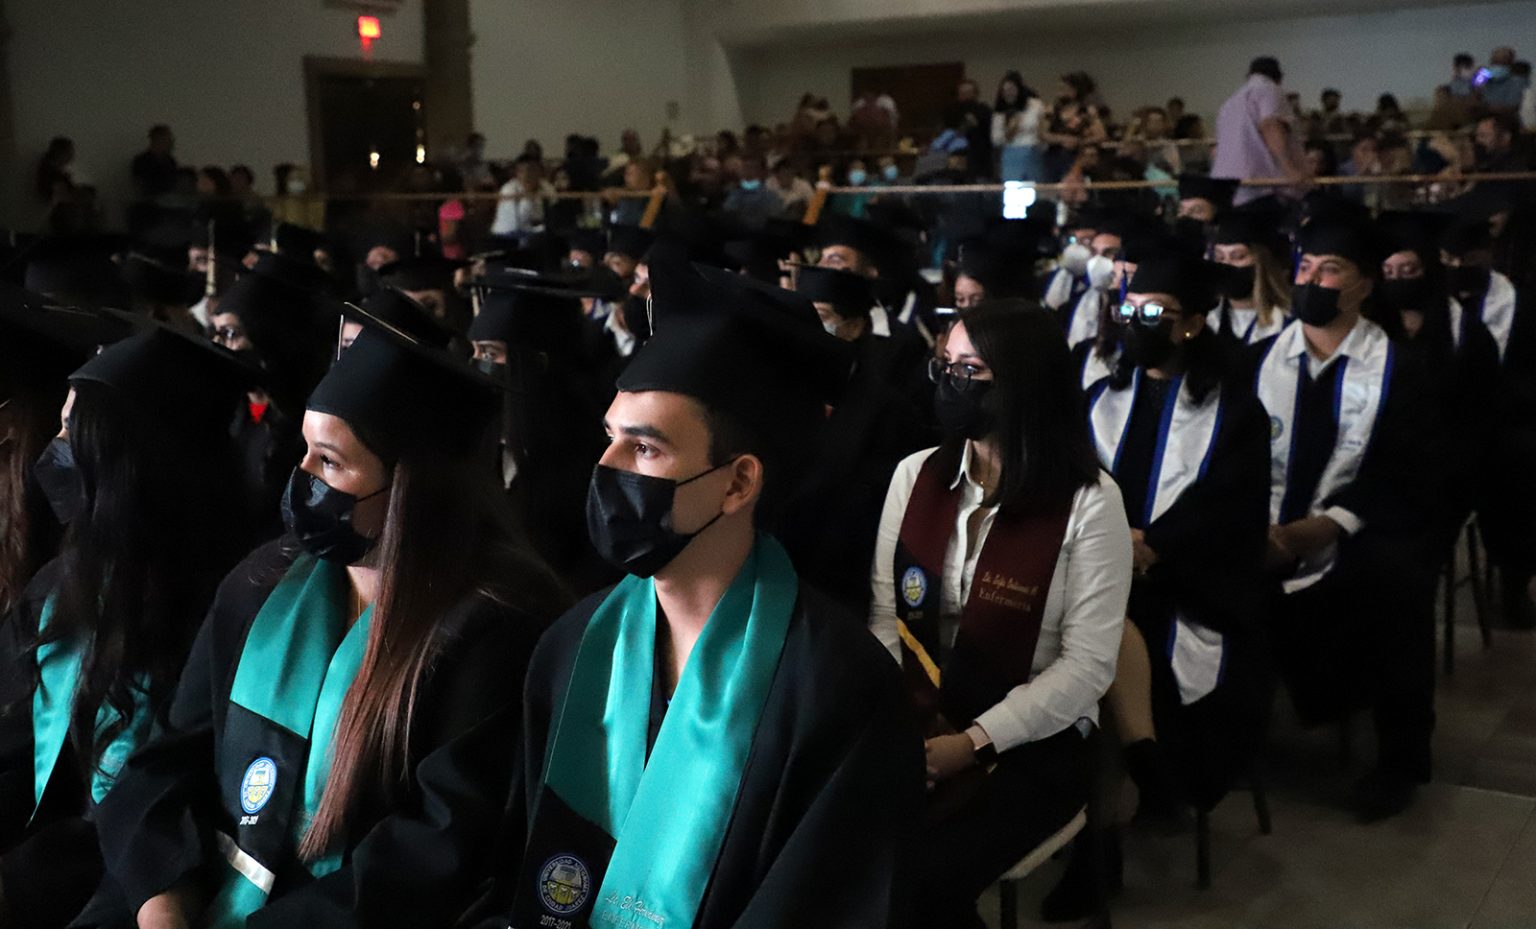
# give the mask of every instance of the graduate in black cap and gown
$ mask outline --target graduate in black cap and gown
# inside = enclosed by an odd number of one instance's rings
[[[167,717],[127,764],[97,816],[109,878],[98,901],[107,915],[148,925],[210,927],[451,926],[495,871],[516,865],[518,848],[502,844],[499,826],[517,786],[523,670],[542,628],[564,604],[558,583],[524,548],[481,458],[497,409],[496,386],[457,359],[370,325],[339,359],[309,399],[303,427],[308,451],[284,491],[285,536],[257,549],[223,581],[194,644]]]
[[[1536,626],[1536,608],[1529,588],[1536,569],[1536,492],[1528,477],[1536,467],[1536,311],[1506,275],[1492,269],[1494,246],[1487,220],[1476,215],[1459,218],[1440,238],[1452,313],[1465,325],[1475,318],[1485,326],[1496,342],[1503,383],[1494,431],[1495,446],[1491,460],[1493,475],[1484,474],[1478,509],[1479,523],[1491,557],[1499,567],[1505,621],[1522,629]]]
[[[36,479],[66,532],[58,556],[42,567],[0,629],[0,924],[19,927],[58,927],[74,919],[94,893],[103,873],[96,828],[98,810],[128,756],[142,745],[156,719],[163,719],[183,661],[215,588],[249,543],[230,499],[238,488],[227,428],[230,413],[256,371],[222,348],[158,325],[105,349],[70,376],[71,393],[60,416],[63,426],[35,464]]]
[[[1211,258],[1235,270],[1223,279],[1218,305],[1206,315],[1207,325],[1230,345],[1251,345],[1277,334],[1289,320],[1290,288],[1289,243],[1279,232],[1280,215],[1247,209],[1224,213],[1216,224],[1212,235]]]
[[[4,616],[20,596],[34,572],[55,554],[62,530],[35,479],[33,464],[59,430],[59,411],[68,392],[68,376],[101,346],[129,335],[134,321],[129,316],[53,305],[50,299],[7,285],[0,285],[0,541],[0,616]]]
[[[300,428],[304,400],[324,374],[334,356],[341,303],[324,296],[325,276],[318,268],[275,253],[262,254],[252,270],[240,276],[212,313],[213,341],[236,352],[248,354],[264,371],[262,388],[251,393],[245,407],[236,413],[232,427],[244,470],[245,499],[259,531],[269,538],[279,532],[277,505],[288,476],[302,455],[303,445]]]
[[[1451,298],[1438,241],[1449,217],[1442,214],[1418,212],[1381,215],[1380,221],[1386,241],[1383,277],[1377,295],[1377,319],[1386,331],[1419,355],[1440,402],[1445,445],[1456,452],[1446,457],[1445,488],[1430,498],[1438,515],[1434,521],[1432,551],[1449,558],[1473,507],[1478,502],[1486,475],[1500,468],[1495,454],[1503,395],[1503,380],[1496,341],[1482,321]]]
[[[1279,335],[1253,348],[1255,389],[1270,418],[1270,538],[1266,565],[1275,581],[1268,616],[1276,661],[1304,725],[1333,721],[1368,706],[1373,712],[1379,750],[1375,769],[1357,785],[1357,811],[1362,821],[1375,821],[1404,811],[1431,774],[1435,640],[1432,603],[1437,564],[1428,547],[1433,513],[1423,496],[1442,485],[1437,403],[1419,359],[1362,314],[1379,282],[1384,247],[1374,226],[1355,218],[1320,218],[1303,226],[1292,301],[1293,320]]]
[[[913,281],[911,250],[896,234],[869,221],[839,215],[831,217],[816,228],[820,253],[817,263],[822,266],[854,271],[874,279],[877,303],[871,314],[872,327],[877,337],[907,343],[918,340],[930,348],[933,340],[930,315],[935,303],[931,289],[918,288]]]
[[[865,615],[869,605],[868,567],[872,559],[881,510],[893,470],[899,461],[918,449],[931,445],[938,435],[929,409],[918,407],[911,396],[898,390],[869,357],[869,348],[875,341],[865,324],[872,293],[869,279],[850,271],[809,266],[796,267],[795,290],[813,301],[825,329],[852,345],[854,354],[847,385],[828,415],[804,482],[790,501],[778,533],[803,580],[840,601],[857,615]]]
[[[587,593],[612,581],[612,573],[593,550],[585,529],[586,476],[603,450],[600,398],[604,392],[582,354],[582,316],[579,292],[561,288],[545,276],[510,271],[488,275],[476,281],[482,292],[480,312],[467,332],[474,349],[474,365],[506,387],[494,470],[528,530],[534,547],[576,593]]]
[[[1088,393],[1088,420],[1100,462],[1120,486],[1133,541],[1135,577],[1116,679],[1108,694],[1129,774],[1138,785],[1141,813],[1170,820],[1185,803],[1209,810],[1222,797],[1261,739],[1267,701],[1260,617],[1266,593],[1263,564],[1269,522],[1269,420],[1239,365],[1204,320],[1225,275],[1225,268],[1187,255],[1169,254],[1141,260],[1111,324],[1120,328],[1123,351],[1112,374]]]
[[[526,764],[532,825],[522,870],[507,875],[511,912],[486,925],[599,927],[631,919],[677,927],[886,926],[906,920],[901,879],[909,831],[920,814],[922,766],[918,733],[908,723],[897,669],[858,622],[800,580],[780,544],[761,528],[777,496],[793,485],[795,461],[810,449],[815,429],[846,380],[847,349],[823,331],[807,298],[698,265],[652,269],[656,331],[622,376],[605,424],[613,441],[592,475],[587,515],[595,545],[627,578],[584,601],[559,621],[540,644],[528,676]]]

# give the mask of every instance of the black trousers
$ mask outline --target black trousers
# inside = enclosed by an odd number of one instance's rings
[[[1306,589],[1288,595],[1276,590],[1270,613],[1270,636],[1278,666],[1302,723],[1309,726],[1335,721],[1360,709],[1372,710],[1378,743],[1378,765],[1383,770],[1421,783],[1431,777],[1431,737],[1435,721],[1433,699],[1435,675],[1434,572],[1427,560],[1409,554],[1408,550],[1367,539],[1351,540],[1334,571]]]
[[[1074,726],[1046,739],[1015,748],[999,756],[998,764],[967,799],[923,830],[917,854],[916,918],[911,924],[926,929],[971,929],[982,925],[975,904],[981,893],[1028,853],[1067,824],[1088,801],[1091,790],[1092,744]]]

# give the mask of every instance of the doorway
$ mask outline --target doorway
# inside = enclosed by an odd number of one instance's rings
[[[309,57],[304,60],[310,131],[311,172],[318,189],[333,194],[368,194],[402,189],[410,170],[425,159],[425,69],[417,65],[367,62]]]
[[[851,99],[856,99],[865,91],[890,95],[896,103],[899,114],[898,133],[914,135],[923,141],[942,131],[942,116],[945,106],[953,101],[956,85],[965,77],[965,65],[960,62],[947,63],[882,67],[852,68],[851,73]]]

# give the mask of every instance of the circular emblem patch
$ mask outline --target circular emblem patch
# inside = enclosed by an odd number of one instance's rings
[[[549,860],[541,870],[539,878],[539,891],[541,900],[546,909],[557,915],[567,915],[580,909],[588,899],[591,889],[590,873],[586,865],[576,857],[568,855],[560,855]]]
[[[240,804],[245,813],[251,815],[259,813],[269,802],[275,789],[277,770],[275,762],[270,757],[260,757],[249,765],[242,779],[240,789]]]
[[[925,572],[917,566],[912,566],[907,569],[902,576],[901,587],[903,598],[909,607],[915,607],[922,603],[926,596],[928,588],[928,583]]]
[[[1277,416],[1270,417],[1270,429],[1272,441],[1280,438],[1284,431],[1284,425],[1281,419]]]

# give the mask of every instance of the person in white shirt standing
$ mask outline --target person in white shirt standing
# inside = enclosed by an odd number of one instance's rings
[[[873,565],[870,628],[902,666],[924,718],[931,799],[916,872],[916,926],[974,926],[977,896],[1026,853],[1068,823],[1089,800],[1090,736],[1098,719],[1098,704],[1114,677],[1132,576],[1132,543],[1120,492],[1099,466],[1081,409],[1077,375],[1059,328],[1049,315],[1020,300],[988,301],[962,314],[934,365],[937,416],[948,438],[939,447],[910,456],[897,467],[882,515]]]
[[[515,177],[503,185],[491,230],[492,235],[509,237],[525,235],[543,230],[546,204],[556,193],[552,185],[544,179],[544,167],[538,158],[525,154],[515,161]]]

